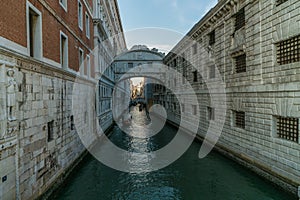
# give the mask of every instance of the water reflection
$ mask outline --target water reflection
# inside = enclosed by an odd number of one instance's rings
[[[150,167],[148,163],[153,158],[150,156],[133,156],[125,158],[135,173],[127,173],[118,171],[110,168],[102,164],[95,159],[89,156],[83,161],[84,165],[76,171],[76,172],[56,196],[49,199],[58,200],[100,200],[197,200],[201,199],[208,200],[259,200],[291,200],[295,198],[262,179],[255,174],[215,152],[211,152],[205,159],[198,159],[198,152],[201,144],[193,143],[189,149],[181,158],[171,165],[167,167],[157,171],[145,173],[144,170]],[[138,138],[129,136],[117,127],[114,128],[112,136],[110,140],[122,149],[134,152],[150,152],[159,149],[169,143],[173,138],[177,130],[173,127],[167,125],[162,131],[154,137],[148,138]],[[146,123],[143,112],[137,112],[133,111],[133,118],[139,126]]]

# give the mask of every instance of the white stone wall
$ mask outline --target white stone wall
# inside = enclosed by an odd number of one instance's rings
[[[50,66],[10,54],[1,50],[0,55],[0,74],[1,79],[0,84],[1,89],[0,100],[1,115],[0,119],[1,127],[0,150],[0,175],[1,179],[6,177],[6,181],[0,183],[0,199],[31,199],[37,197],[47,190],[66,169],[83,153],[85,149],[81,141],[81,137],[85,138],[87,144],[91,144],[93,140],[97,137],[94,133],[96,120],[95,109],[95,91],[96,84],[89,80],[81,79],[70,73]],[[16,116],[17,120],[11,122],[7,120],[6,103],[6,96],[4,84],[5,72],[9,69],[14,69],[16,79],[18,86]],[[48,141],[48,122],[53,121],[53,140]],[[74,116],[74,122],[71,122],[71,116]]]
[[[300,34],[299,14],[300,2],[296,0],[290,0],[278,6],[275,1],[259,0],[250,0],[246,1],[222,1],[187,34],[198,42],[198,53],[193,56],[191,44],[181,41],[173,50],[179,57],[184,53],[186,58],[199,69],[202,75],[198,77],[198,83],[193,83],[192,65],[186,65],[188,80],[192,85],[198,95],[200,118],[199,130],[198,134],[204,137],[208,128],[209,122],[207,118],[207,107],[211,105],[211,98],[206,83],[214,80],[209,78],[209,67],[215,65],[220,73],[222,79],[226,85],[226,102],[227,110],[225,123],[218,146],[223,147],[264,170],[292,186],[292,190],[296,195],[296,189],[300,183],[300,144],[298,143],[278,138],[276,134],[275,117],[278,116],[300,118],[300,75],[300,63],[296,62],[291,64],[279,65],[276,60],[276,43]],[[245,7],[246,22],[245,27],[234,33],[234,15],[241,7]],[[246,52],[247,71],[242,73],[235,73],[234,56]],[[234,127],[232,111],[245,111],[246,121],[245,129]],[[208,34],[215,29],[216,41],[208,51]],[[171,66],[175,56],[170,54],[165,57],[165,63]],[[178,123],[177,114],[169,108],[170,119]],[[186,113],[191,112],[191,106],[187,100],[185,106]],[[180,62],[176,67],[180,73],[184,73]],[[173,100],[168,100],[166,96],[162,96],[163,101],[173,104]],[[181,89],[187,87],[177,77]]]

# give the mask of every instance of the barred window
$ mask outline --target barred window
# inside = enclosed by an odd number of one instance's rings
[[[235,65],[236,73],[239,73],[246,72],[246,54],[245,54],[235,57]]]
[[[298,143],[299,139],[299,120],[298,118],[294,118],[282,117],[278,116],[280,117],[277,117],[277,121],[276,125],[277,129],[277,136],[280,138],[292,141]]]
[[[287,2],[289,0],[276,0],[276,6],[278,6],[283,3]]]
[[[281,65],[286,64],[297,62],[299,62],[300,60],[300,35],[297,36],[284,41],[277,43],[277,63]]]
[[[211,107],[207,107],[207,111],[208,115],[207,118],[208,116],[208,120],[214,120],[215,118],[215,109]]]
[[[245,112],[240,111],[236,111],[234,112],[235,118],[235,126],[239,128],[245,129]]]
[[[209,34],[209,45],[213,45],[215,42],[215,30],[214,30],[210,33]]]
[[[235,31],[236,31],[245,26],[245,9],[243,8],[239,10],[235,15]]]

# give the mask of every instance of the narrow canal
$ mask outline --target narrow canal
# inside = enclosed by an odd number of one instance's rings
[[[78,167],[65,184],[51,199],[62,200],[166,200],[267,200],[291,200],[296,198],[274,186],[272,184],[234,162],[224,157],[216,152],[212,152],[204,159],[199,160],[198,155],[200,147],[200,143],[194,142],[185,154],[175,162],[166,168],[156,171],[148,173],[126,173],[114,170],[102,164],[90,155],[86,157],[80,167]],[[170,142],[176,133],[176,128],[166,125],[160,133],[148,139],[133,138],[122,132],[117,126],[113,128],[110,140],[121,148],[129,150],[149,151],[156,150]],[[135,108],[132,112],[133,120],[136,120],[136,124],[141,125],[148,122],[144,112],[140,112]]]

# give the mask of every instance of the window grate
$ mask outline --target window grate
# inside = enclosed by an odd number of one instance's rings
[[[276,6],[280,6],[279,5],[284,3],[288,1],[289,0],[276,0]]]
[[[213,31],[209,34],[209,45],[211,45],[215,44],[215,30]]]
[[[284,139],[299,143],[298,142],[299,140],[299,119],[297,118],[277,117],[277,133],[278,137]]]
[[[240,128],[245,129],[245,112],[240,111],[236,111],[235,114],[235,123],[236,127]]]
[[[246,72],[246,54],[245,54],[235,57],[235,63],[236,73],[239,73]]]
[[[280,65],[292,63],[300,61],[300,35],[297,36],[292,38],[278,43],[277,46],[277,61]]]
[[[236,31],[245,26],[245,9],[243,8],[239,10],[235,15],[235,31]]]

